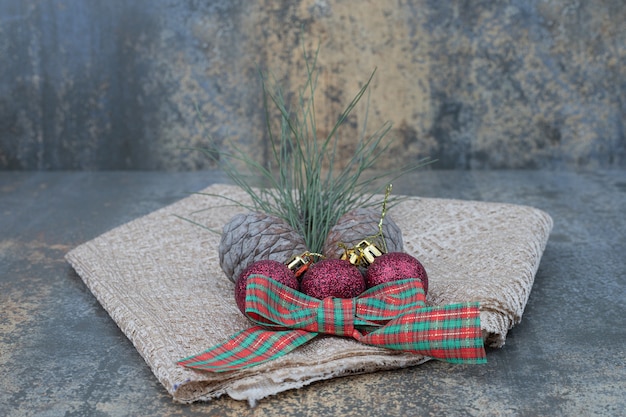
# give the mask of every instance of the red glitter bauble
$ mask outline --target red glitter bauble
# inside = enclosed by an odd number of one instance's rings
[[[323,299],[328,297],[343,298],[352,298],[358,296],[366,289],[364,277],[357,267],[345,260],[337,259],[326,259],[316,263],[309,268],[302,278],[300,287],[302,292],[308,295],[319,299]]]
[[[242,272],[235,283],[235,298],[238,308],[245,314],[245,304],[247,281],[250,276],[256,274],[266,276],[287,286],[298,291],[299,284],[297,279],[292,271],[284,264],[280,262],[272,260],[262,260],[253,263]]]
[[[365,277],[367,288],[393,281],[411,278],[416,278],[421,280],[424,289],[424,293],[427,294],[428,288],[428,279],[427,274],[422,264],[414,257],[408,254],[400,252],[390,252],[382,255],[376,258],[372,264],[368,268]]]

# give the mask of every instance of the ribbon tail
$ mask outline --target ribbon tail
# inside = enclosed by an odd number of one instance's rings
[[[486,363],[486,354],[484,348],[480,323],[480,312],[478,303],[460,303],[442,306],[426,307],[414,310],[391,321],[373,332],[358,336],[357,340],[366,344],[415,353],[453,363],[475,364]]]
[[[193,369],[211,372],[222,372],[238,370],[254,366],[275,359],[288,353],[317,336],[317,333],[308,332],[303,330],[287,330],[275,331],[267,330],[260,326],[251,327],[234,335],[228,340],[201,353],[180,360],[176,363],[181,366]]]

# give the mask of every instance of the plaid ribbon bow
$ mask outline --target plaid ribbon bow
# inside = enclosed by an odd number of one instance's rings
[[[351,337],[365,344],[414,353],[454,363],[478,364],[486,362],[486,358],[480,325],[479,304],[475,302],[452,304],[441,306],[426,306],[423,288],[420,279],[408,279],[382,284],[370,289],[354,299],[328,298],[321,300],[303,294],[263,275],[253,275],[248,278],[246,294],[246,314],[257,325],[233,335],[230,339],[199,354],[180,360],[177,364],[190,368],[214,372],[230,371],[250,367],[283,356],[322,333],[333,335]]]

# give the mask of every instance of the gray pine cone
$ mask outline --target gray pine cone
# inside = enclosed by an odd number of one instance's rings
[[[331,229],[324,244],[323,253],[327,258],[340,258],[344,251],[339,245],[340,242],[348,247],[352,247],[365,239],[378,233],[378,225],[380,218],[380,211],[374,208],[357,208],[343,215]],[[401,252],[403,249],[403,242],[402,233],[400,229],[387,213],[383,223],[383,233],[387,246],[388,252]]]
[[[283,219],[260,212],[250,212],[234,216],[224,227],[219,247],[219,254],[220,266],[228,278],[234,283],[246,267],[259,260],[275,260],[283,263],[288,261],[292,256],[304,253],[307,249],[303,238]]]

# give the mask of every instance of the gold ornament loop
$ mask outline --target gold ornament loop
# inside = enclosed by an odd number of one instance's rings
[[[364,240],[357,245],[363,256],[363,257],[368,264],[371,264],[375,258],[382,255],[382,251],[374,244],[366,240]]]
[[[340,259],[345,260],[358,267],[358,266],[367,267],[374,261],[376,257],[380,256],[384,253],[376,244],[364,239],[352,248],[348,248],[342,244],[339,245],[344,249],[344,253]]]
[[[298,278],[305,273],[308,269],[315,261],[313,257],[317,257],[321,259],[326,258],[321,254],[307,251],[301,254],[293,256],[292,258],[285,263],[289,269],[293,272],[297,279]]]

